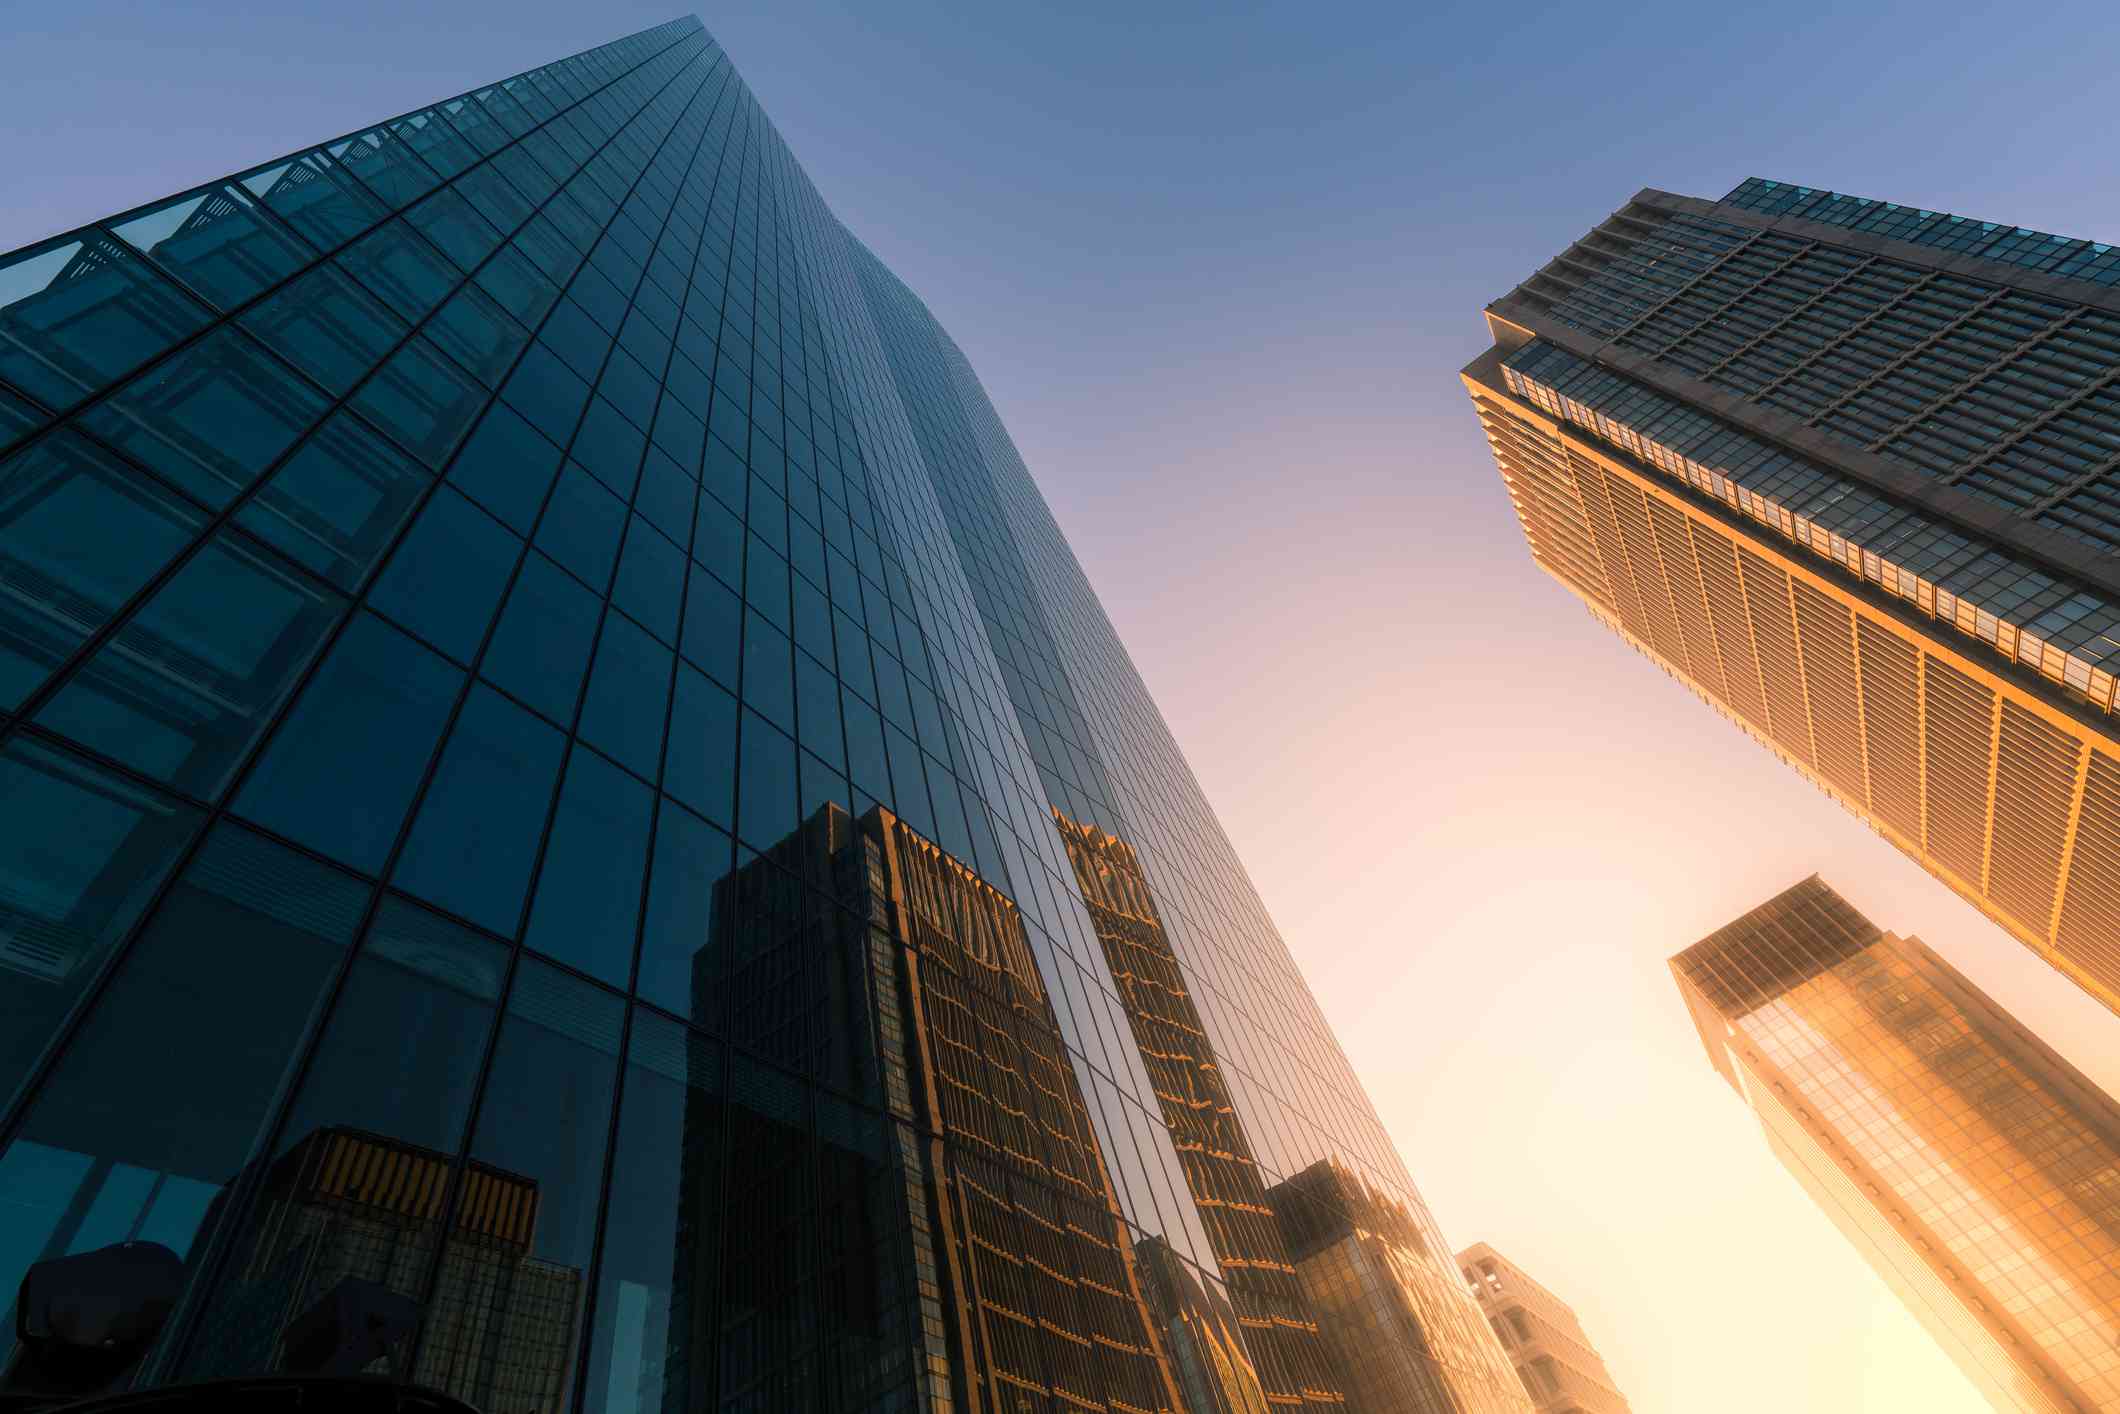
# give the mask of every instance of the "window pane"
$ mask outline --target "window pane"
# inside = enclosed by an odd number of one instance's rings
[[[601,613],[601,604],[594,596],[540,553],[528,554],[483,659],[482,672],[492,682],[560,724],[571,726]]]
[[[197,811],[40,743],[17,736],[0,751],[0,1096],[12,1096],[84,987],[98,974],[202,822]]]
[[[405,219],[464,270],[474,269],[487,254],[501,242],[501,234],[453,190],[445,188],[435,192],[406,212]]]
[[[477,288],[468,284],[449,300],[425,326],[425,333],[441,348],[490,388],[496,385],[530,335]]]
[[[240,812],[313,848],[372,873],[380,869],[440,733],[463,677],[457,669],[380,619],[363,612],[349,626],[274,737],[234,803]]]
[[[462,276],[399,218],[382,225],[342,252],[336,263],[403,319],[416,325],[437,305]]]
[[[794,727],[793,649],[789,639],[754,613],[747,619],[744,659],[743,693],[746,704],[762,713],[777,726],[792,734]]]
[[[640,996],[700,1024],[718,1027],[721,1019],[712,1010],[713,979],[707,946],[715,890],[723,885],[731,865],[730,837],[665,797],[660,806],[636,991]]]
[[[515,936],[565,743],[558,731],[484,686],[474,686],[454,727],[393,878],[396,886],[430,900],[504,936]]]
[[[696,572],[690,576],[682,635],[684,656],[732,688],[737,684],[742,616],[742,605],[736,594],[711,576]]]
[[[238,512],[237,523],[292,559],[348,591],[356,589],[428,485],[432,476],[356,421],[341,413],[335,414],[280,467]]]
[[[565,469],[539,524],[536,545],[600,593],[609,585],[627,513],[623,504],[572,461]]]
[[[0,462],[0,574],[11,591],[0,603],[0,703],[12,709],[188,543],[205,518],[195,510],[71,432],[59,432]]]
[[[53,408],[64,408],[87,392],[100,389],[207,324],[210,314],[121,244],[93,231],[28,254],[0,260],[0,376]]]
[[[439,178],[389,127],[380,127],[329,146],[326,150],[340,167],[354,175],[389,208],[401,207],[435,186]]]
[[[714,1407],[706,1318],[713,1293],[700,1289],[700,1274],[714,1268],[712,1244],[718,1242],[723,1088],[720,1046],[674,1022],[636,1008],[626,1066],[602,1249],[584,1409],[590,1414],[647,1414],[660,1410],[702,1410]],[[668,1359],[672,1350],[689,1350],[690,1359]]]
[[[754,712],[743,712],[739,798],[739,838],[759,849],[769,849],[793,831],[797,822],[797,781],[794,743]]]
[[[334,393],[342,395],[406,335],[407,326],[338,269],[328,264],[312,270],[242,315],[239,324]]]
[[[86,1199],[97,1184],[106,1203],[98,1224],[122,1241],[132,1237],[151,1217],[154,1184],[111,1187],[128,1170],[166,1176],[191,1189],[188,1225],[160,1224],[158,1239],[185,1253],[208,1208],[196,1198],[231,1183],[248,1157],[364,906],[367,890],[350,879],[235,826],[223,826],[210,838],[160,908],[38,1094],[17,1139],[53,1153],[86,1157],[71,1202],[31,1261],[96,1245],[77,1225],[97,1215]],[[23,1273],[0,1270],[0,1290],[12,1295]],[[13,1320],[0,1343],[12,1343]]]
[[[657,777],[670,684],[673,655],[621,614],[607,613],[580,722],[580,736],[650,781]]]
[[[36,720],[142,772],[204,799],[217,795],[345,608],[343,598],[296,574],[234,534],[225,532],[199,551],[106,642],[39,713]]]
[[[221,184],[175,199],[114,228],[121,238],[144,252],[219,307],[227,310],[285,278],[316,257],[314,249],[290,236],[263,214],[246,192],[232,184]]]
[[[651,795],[645,787],[592,752],[577,748],[570,758],[525,940],[526,945],[619,987],[628,986],[644,870]]]
[[[456,458],[447,479],[519,533],[527,534],[535,523],[560,462],[560,450],[506,405],[492,405]]]
[[[467,499],[445,486],[432,498],[379,577],[370,596],[370,604],[461,662],[470,663],[499,602],[522,548],[519,540]]]
[[[453,366],[422,337],[416,336],[401,347],[353,397],[350,405],[430,466],[441,468],[489,397],[485,390]]]
[[[325,398],[270,357],[253,341],[232,327],[223,327],[138,378],[81,416],[84,426],[135,457],[202,502],[216,509],[226,504],[324,413]]]
[[[262,1373],[282,1367],[285,1327],[312,1310],[348,1276],[378,1283],[403,1297],[420,1299],[439,1243],[436,1206],[464,1134],[479,1064],[487,1046],[508,950],[401,900],[386,899],[347,978],[262,1178],[252,1209],[216,1234],[231,1254],[183,1371],[187,1379]]]
[[[422,1366],[433,1365],[438,1386],[482,1409],[564,1410],[568,1409],[616,1083],[618,1041],[625,1007],[620,999],[526,958],[514,980],[470,1152],[470,1174],[496,1191],[486,1234],[460,1220],[445,1256],[437,1298],[429,1307]],[[509,1357],[503,1362],[486,1355],[497,1335]]]
[[[589,394],[589,385],[564,365],[543,343],[534,341],[504,387],[504,395],[510,404],[556,443],[564,444],[569,440]]]
[[[302,157],[263,168],[241,179],[242,187],[321,250],[335,248],[388,213],[384,206],[344,170],[317,151]]]
[[[0,451],[50,420],[46,415],[28,400],[4,387],[0,387]]]
[[[477,159],[477,155],[434,110],[427,110],[390,124],[391,128],[402,141],[422,158],[425,164],[445,179],[461,171]]]
[[[638,478],[646,437],[607,401],[599,397],[592,399],[569,454],[624,502],[631,498]]]
[[[637,514],[632,518],[612,592],[612,601],[669,645],[676,642],[686,565],[684,554]]]
[[[731,824],[735,783],[737,703],[729,693],[687,665],[679,665],[665,762],[664,789],[724,828]]]
[[[526,327],[534,328],[559,295],[559,291],[511,244],[498,252],[477,275],[474,282]]]

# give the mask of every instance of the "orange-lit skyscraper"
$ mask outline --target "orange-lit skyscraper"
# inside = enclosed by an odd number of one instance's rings
[[[1515,1364],[1520,1378],[1542,1414],[1629,1414],[1629,1407],[1572,1308],[1485,1242],[1458,1253],[1459,1268]]]
[[[1776,1156],[1999,1410],[2048,1412],[2120,1409],[2120,1107],[1919,941],[1883,933],[1814,875],[1672,958],[1672,970],[1713,1065],[1754,1109]]]
[[[1595,615],[2107,1005],[2120,1009],[2120,736],[2114,724],[2120,636],[2120,256],[2102,245],[1751,179],[1716,203],[1648,189],[1487,310],[1494,346],[1463,372],[1537,563],[1585,601]]]

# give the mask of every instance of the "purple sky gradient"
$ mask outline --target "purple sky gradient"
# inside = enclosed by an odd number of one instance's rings
[[[1757,174],[2093,237],[2120,238],[2109,105],[2120,11],[2073,1],[2009,11],[1926,3],[1785,7],[1404,4],[1023,6],[900,0],[884,7],[780,0],[702,10],[839,215],[930,304],[976,365],[1453,1243],[1491,1242],[1576,1306],[1637,1411],[1977,1411],[1983,1404],[1767,1153],[1749,1113],[1708,1068],[1663,965],[1667,955],[1813,870],[1888,929],[1923,937],[2110,1089],[2120,1086],[2113,1019],[1603,628],[1531,565],[1454,370],[1485,345],[1479,310],[1647,184],[1711,198]],[[84,1],[0,20],[0,250],[669,17],[675,10],[628,0],[300,8]]]

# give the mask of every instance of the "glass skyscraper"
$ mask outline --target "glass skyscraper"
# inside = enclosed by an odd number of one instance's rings
[[[2051,1414],[2120,1409],[2120,1107],[1918,940],[1883,933],[1814,875],[1673,957],[1670,965],[1712,1065],[1756,1113],[1772,1152],[1997,1409]]]
[[[1198,1410],[1361,1407],[1274,1195],[1322,1163],[1335,1193],[1386,1212],[1404,1319],[1388,1336],[1435,1414],[1529,1407],[1400,1161],[974,374],[922,303],[837,223],[713,40],[689,18],[538,69],[0,258],[0,1300],[71,1254],[166,1249],[182,1288],[121,1382],[354,1370],[432,1384],[497,1414],[745,1409]],[[0,1360],[14,1380],[36,1361],[0,1311]]]
[[[2120,556],[2120,252],[2095,243],[1754,179],[1716,203],[1648,189],[1487,310],[1494,346],[1463,372],[1536,561],[1611,627],[2108,1006],[2120,1009]]]

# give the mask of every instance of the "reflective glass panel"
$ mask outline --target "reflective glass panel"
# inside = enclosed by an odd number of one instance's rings
[[[214,798],[241,761],[345,607],[343,598],[286,566],[239,536],[224,531],[195,554],[102,645],[37,715],[36,721],[200,798]]]

